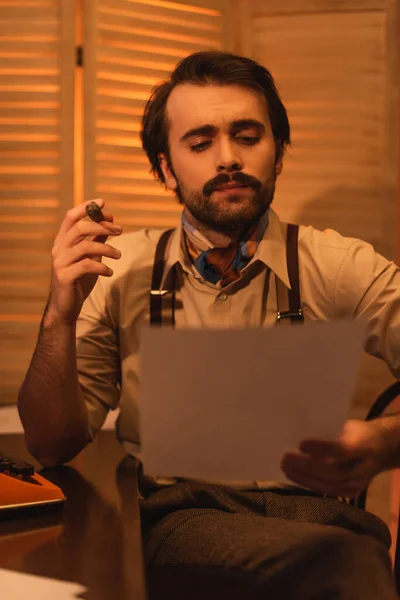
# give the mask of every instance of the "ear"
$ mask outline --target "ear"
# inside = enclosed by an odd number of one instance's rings
[[[281,155],[276,162],[275,167],[275,176],[278,177],[281,173],[283,169],[283,158]]]
[[[159,154],[158,157],[160,164],[161,169],[163,173],[167,189],[174,191],[177,189],[178,185],[176,180],[170,169],[169,164],[167,158],[165,154]]]

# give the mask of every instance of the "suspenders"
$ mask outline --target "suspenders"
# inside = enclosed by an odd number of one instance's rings
[[[165,256],[168,242],[174,230],[172,229],[164,232],[161,236],[157,244],[153,269],[151,290],[150,291],[150,325],[162,325],[163,321],[163,310],[165,302],[165,298],[168,294],[172,294],[172,325],[176,324],[174,316],[175,312],[174,307],[175,303],[174,300],[175,294],[174,285],[168,286],[172,289],[161,289],[161,286],[165,263]],[[173,284],[175,278],[173,274]]]
[[[289,289],[277,278],[275,278],[276,282],[277,304],[278,309],[277,316],[277,324],[283,324],[283,319],[286,319],[285,323],[302,323],[304,320],[303,312],[301,307],[299,274],[298,255],[298,233],[299,229],[298,225],[288,224],[286,234],[286,254],[288,274],[291,288]]]
[[[276,289],[278,310],[277,315],[277,324],[282,325],[286,323],[302,323],[304,319],[303,312],[301,307],[299,277],[298,256],[298,225],[288,224],[286,233],[287,263],[288,272],[291,289],[289,289],[276,277]],[[165,289],[161,289],[161,285],[164,271],[166,250],[170,237],[174,230],[167,230],[161,236],[157,244],[153,269],[150,297],[150,325],[162,325],[167,320],[173,327],[175,323],[175,269],[173,269],[172,277]]]

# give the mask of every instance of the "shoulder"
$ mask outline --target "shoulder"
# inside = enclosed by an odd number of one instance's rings
[[[391,262],[375,251],[374,247],[369,243],[356,238],[344,236],[337,232],[331,229],[319,230],[311,226],[300,225],[299,229],[299,254],[305,257],[314,257],[314,262],[321,260],[326,268],[331,269],[353,269],[359,271],[360,268],[375,272],[386,267]]]
[[[312,290],[315,297],[322,293],[338,314],[353,314],[358,304],[369,289],[378,281],[377,286],[385,286],[386,273],[397,270],[395,265],[375,251],[372,245],[362,240],[343,236],[336,231],[329,229],[322,231],[310,226],[299,226],[299,268],[306,289]]]
[[[334,230],[330,229],[320,230],[308,225],[299,225],[299,246],[305,250],[309,249],[311,250],[325,252],[332,252],[339,255],[345,254],[353,245],[358,244],[369,246],[367,243],[355,238],[342,236],[341,234]]]
[[[302,280],[306,289],[308,288],[308,284],[313,291],[313,295],[323,292],[326,297],[333,301],[338,277],[343,266],[352,261],[351,257],[352,249],[355,245],[370,246],[354,238],[345,237],[330,228],[322,231],[310,226],[301,225],[299,228],[299,267]]]

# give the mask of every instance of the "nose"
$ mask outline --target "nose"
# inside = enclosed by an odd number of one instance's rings
[[[234,146],[230,140],[221,140],[219,147],[219,154],[218,154],[216,167],[218,173],[225,171],[227,172],[238,171],[243,169],[243,164],[237,152],[237,148]]]

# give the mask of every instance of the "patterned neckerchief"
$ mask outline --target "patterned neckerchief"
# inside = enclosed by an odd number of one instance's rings
[[[220,248],[214,247],[208,239],[199,231],[190,224],[182,213],[182,220],[184,236],[184,240],[189,257],[199,273],[206,280],[215,285],[225,286],[241,277],[241,272],[254,256],[259,243],[262,238],[268,223],[268,210],[262,217],[258,223],[247,230],[243,238],[238,245],[231,244],[225,248]]]

